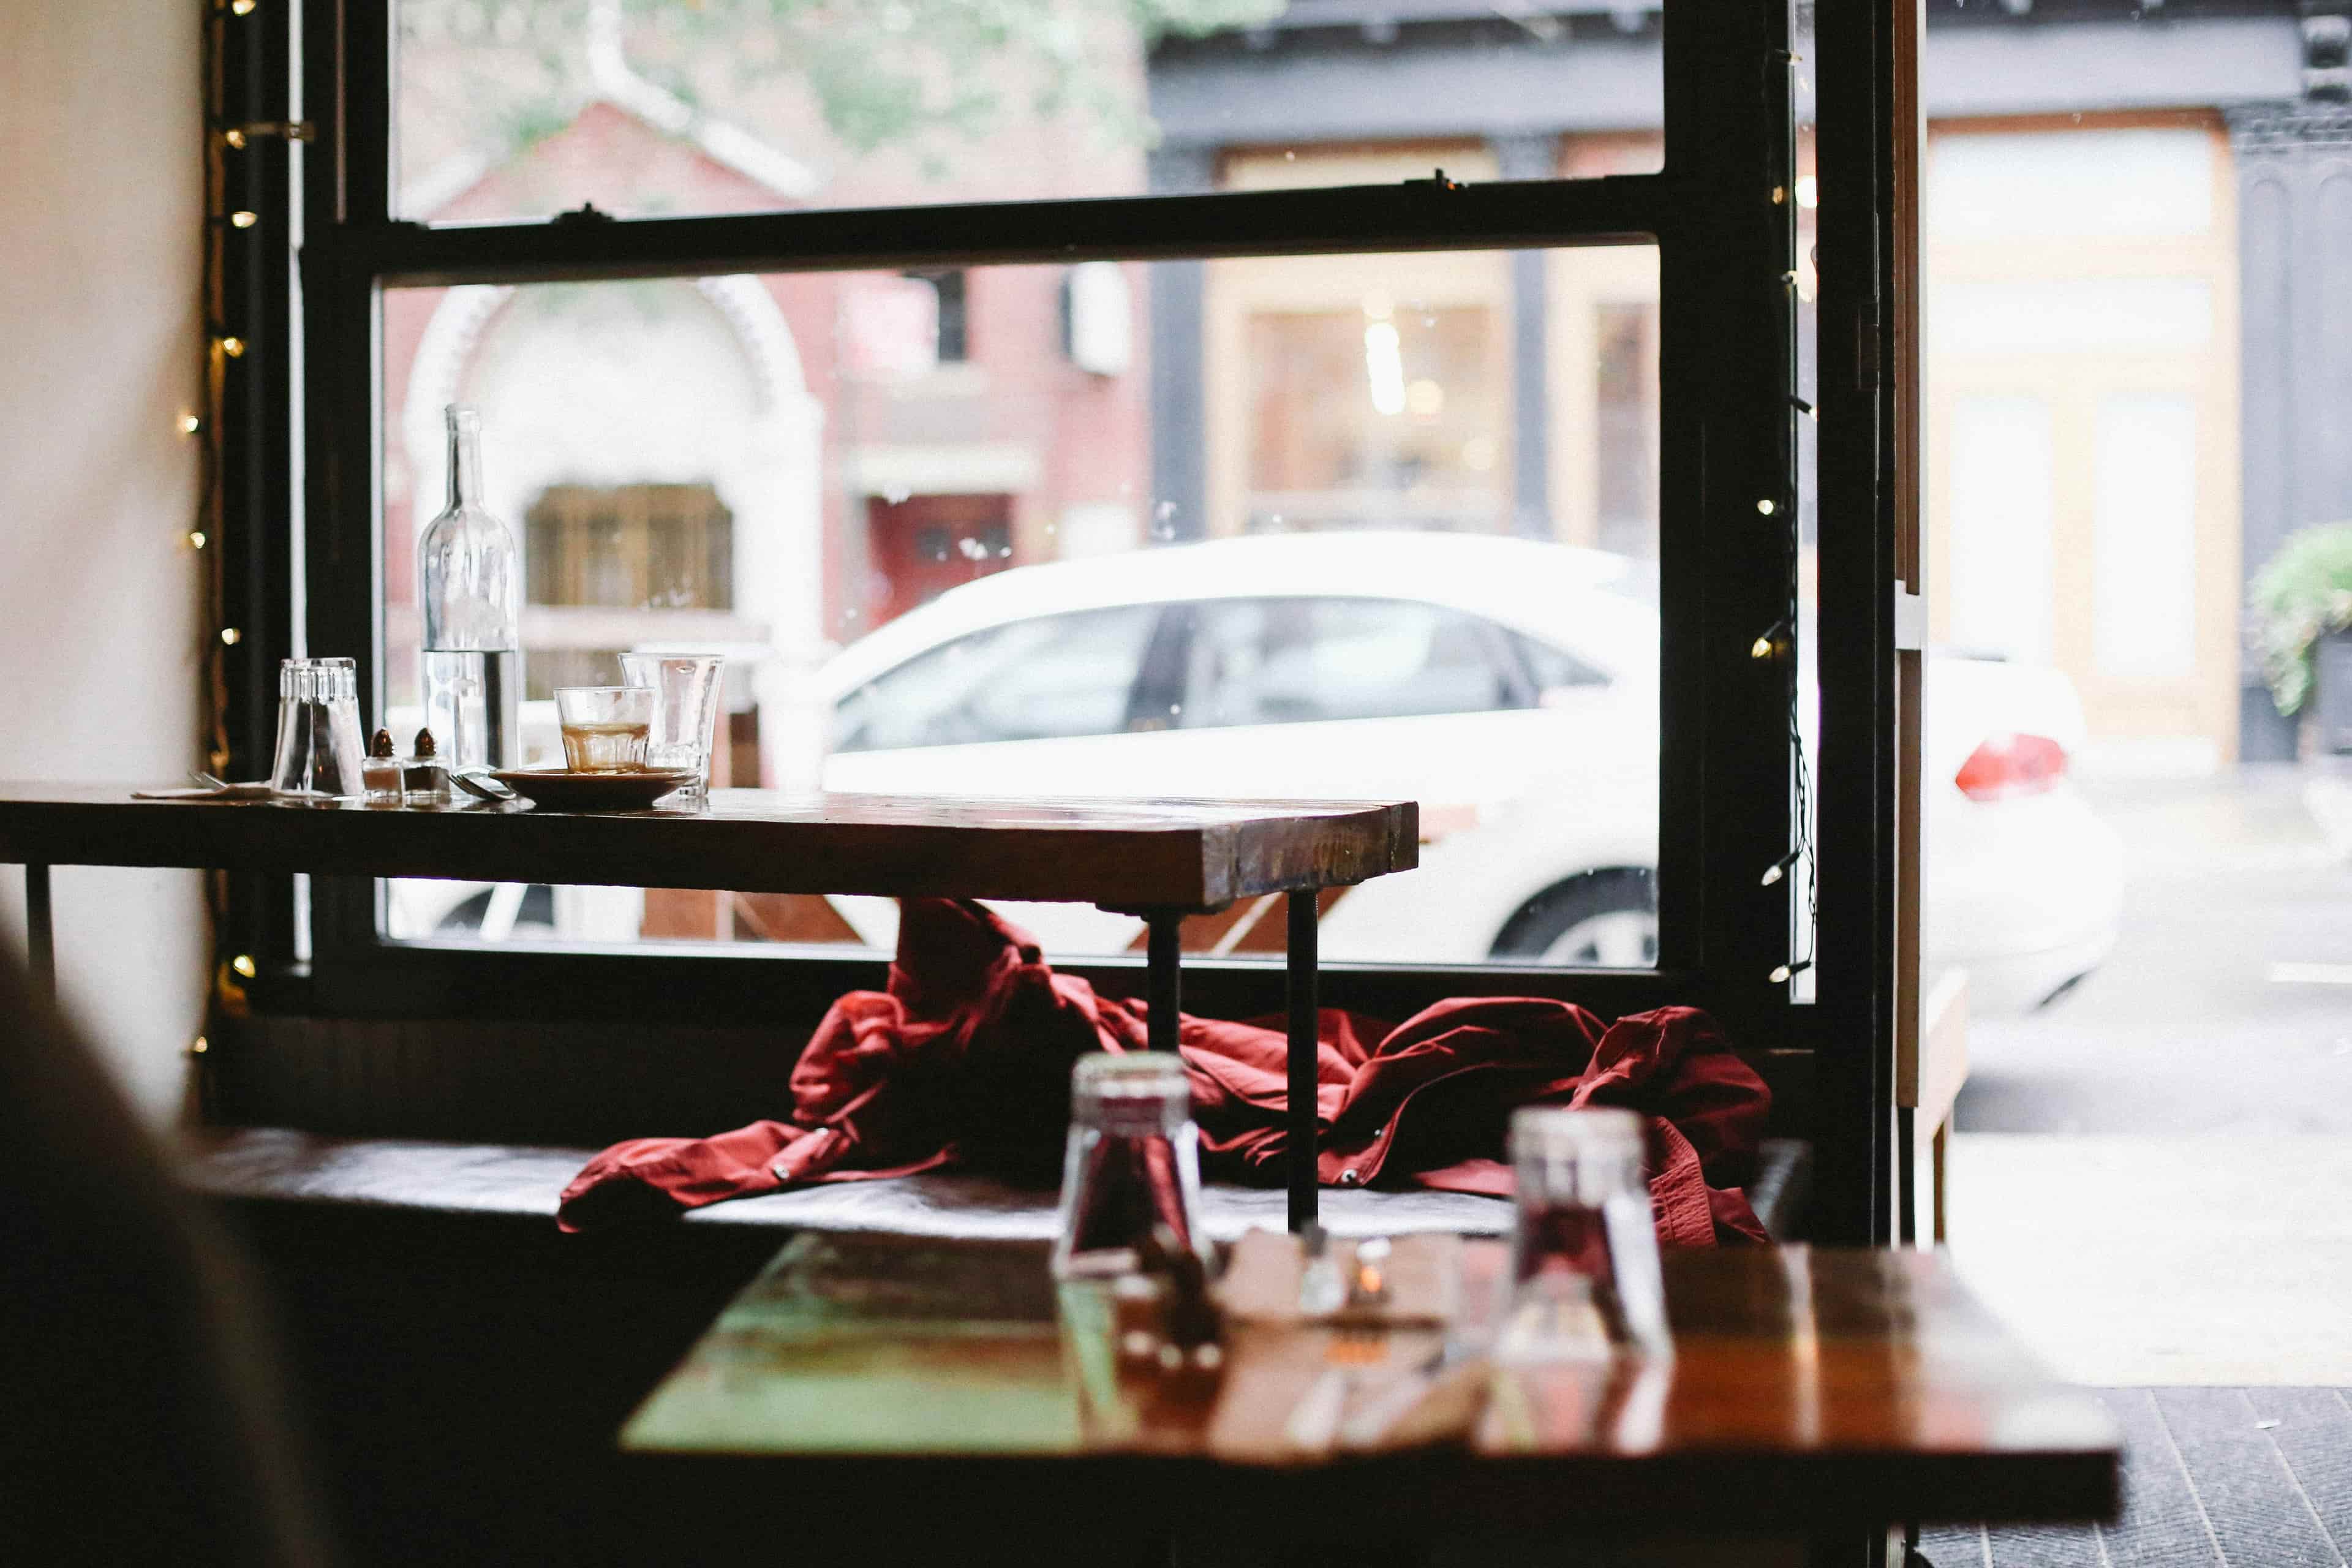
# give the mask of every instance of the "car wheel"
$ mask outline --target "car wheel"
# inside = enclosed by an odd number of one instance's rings
[[[1654,873],[1645,868],[1615,868],[1585,873],[1558,884],[1533,898],[1514,913],[1494,942],[1491,957],[1561,966],[1625,969],[1655,967],[1657,953],[1657,918]]]

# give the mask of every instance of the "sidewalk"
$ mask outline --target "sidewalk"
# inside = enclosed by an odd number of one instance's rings
[[[2352,1138],[2012,1134],[1961,1132],[1952,1138],[1949,1222],[1953,1259],[1967,1282],[2064,1378],[2104,1387],[2183,1384],[2352,1386]]]

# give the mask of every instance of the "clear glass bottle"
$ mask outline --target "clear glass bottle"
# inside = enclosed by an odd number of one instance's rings
[[[1628,1346],[1657,1355],[1672,1351],[1653,1206],[1644,1175],[1645,1138],[1642,1118],[1629,1110],[1522,1107],[1511,1117],[1509,1144],[1517,1187],[1512,1262],[1513,1308],[1496,1353],[1504,1360],[1546,1360]]]
[[[514,533],[481,503],[481,420],[478,408],[452,404],[446,410],[448,447],[448,506],[426,528],[419,540],[417,577],[423,628],[420,668],[426,727],[440,736],[442,758],[451,766],[511,768],[520,765],[520,554]]]
[[[1166,1246],[1200,1252],[1206,1244],[1199,1227],[1198,1131],[1192,1118],[1190,1084],[1181,1058],[1171,1052],[1081,1056],[1073,1072],[1072,1111],[1061,1197],[1060,1235],[1052,1260],[1055,1274],[1063,1279],[1113,1277],[1136,1271],[1161,1243],[1153,1233],[1164,1226]]]

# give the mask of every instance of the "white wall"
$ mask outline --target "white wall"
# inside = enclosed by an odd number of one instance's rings
[[[7,0],[0,5],[0,778],[174,779],[199,756],[199,557],[185,542],[196,495],[196,448],[176,425],[197,388],[200,194],[200,7],[155,0]],[[201,1023],[210,947],[201,888],[194,873],[61,869],[55,874],[58,952],[64,997],[152,1116],[174,1114],[184,1094],[185,1046]],[[21,879],[0,868],[0,918],[11,952],[21,952]]]

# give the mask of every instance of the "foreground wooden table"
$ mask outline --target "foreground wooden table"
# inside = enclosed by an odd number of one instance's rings
[[[1475,1360],[1455,1365],[1430,1418],[1381,1451],[1338,1458],[1285,1451],[1282,1419],[1325,1362],[1329,1329],[1244,1328],[1227,1338],[1232,1371],[1212,1406],[1105,1415],[1083,1321],[1057,1305],[1043,1245],[806,1236],[742,1293],[628,1425],[621,1442],[635,1454],[698,1457],[757,1470],[780,1497],[847,1486],[910,1498],[973,1487],[1007,1510],[1078,1508],[1106,1489],[1130,1507],[1231,1518],[1263,1510],[1297,1531],[1678,1523],[1724,1531],[1841,1527],[1910,1520],[2082,1520],[2114,1515],[2120,1438],[2095,1401],[2051,1379],[1932,1254],[1788,1247],[1669,1253],[1665,1270],[1678,1352],[1671,1363],[1591,1362],[1502,1372]],[[1505,1261],[1502,1243],[1463,1239],[1457,1330],[1492,1317]],[[1422,1329],[1399,1366],[1444,1337]]]
[[[1175,1048],[1182,918],[1260,895],[1285,894],[1287,901],[1292,1148],[1314,1149],[1318,891],[1415,867],[1420,836],[1414,803],[1158,799],[1020,801],[718,790],[704,800],[621,813],[565,813],[519,804],[432,810],[195,799],[135,800],[129,784],[0,784],[0,859],[25,866],[28,947],[37,984],[54,991],[49,867],[58,865],[161,867],[320,875],[675,888],[753,892],[958,897],[1091,903],[1146,919],[1151,1047]],[[1290,1189],[1294,1227],[1314,1217],[1316,1193],[1312,1155],[1292,1162]]]

